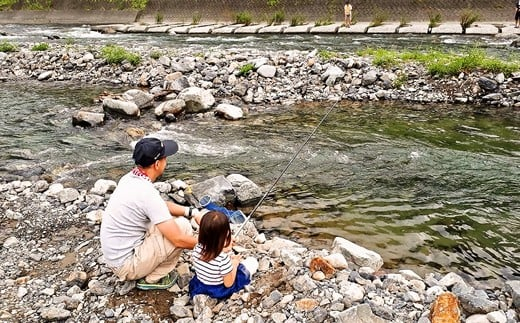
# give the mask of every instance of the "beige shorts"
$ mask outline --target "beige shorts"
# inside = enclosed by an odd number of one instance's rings
[[[158,281],[172,271],[176,266],[183,249],[175,247],[170,241],[165,238],[154,224],[147,233],[141,245],[135,248],[133,256],[126,260],[122,266],[118,268],[111,268],[119,279],[123,281],[130,280],[136,280],[144,277],[148,283],[153,283]],[[193,231],[190,223],[185,217],[175,217],[175,222],[183,233],[187,235],[193,235]]]

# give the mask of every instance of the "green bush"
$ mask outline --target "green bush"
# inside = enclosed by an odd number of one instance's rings
[[[47,10],[51,8],[52,2],[51,0],[24,0],[24,3],[23,8],[27,10]]]
[[[202,18],[202,17],[201,13],[197,12],[195,12],[192,17],[192,25],[198,25],[200,22]]]
[[[462,28],[462,33],[465,34],[467,28],[480,19],[480,16],[469,9],[463,11],[460,17],[460,24]]]
[[[290,24],[291,26],[295,26],[304,25],[306,22],[306,18],[302,15],[296,15],[291,18],[291,22]]]
[[[119,46],[113,45],[107,45],[102,48],[102,57],[110,64],[120,64],[124,61],[129,61],[133,66],[140,64],[141,57],[137,54],[131,53],[125,49]]]
[[[270,20],[269,23],[271,25],[278,25],[282,23],[285,19],[285,14],[283,10],[277,10],[273,15]]]
[[[236,24],[243,24],[247,26],[251,24],[252,22],[252,14],[247,11],[243,11],[235,14],[234,20]]]
[[[156,13],[155,19],[156,23],[160,24],[162,23],[164,19],[164,15],[163,14],[158,12],[159,13]]]
[[[246,63],[248,64],[243,65],[240,69],[238,73],[238,76],[244,76],[248,74],[252,71],[254,70],[254,64],[250,63]]]
[[[2,41],[4,42],[0,42],[0,52],[13,52],[17,50],[17,47],[13,44],[6,41]]]
[[[49,49],[50,47],[51,46],[47,43],[40,43],[35,45],[30,49],[33,51],[45,51]]]
[[[10,10],[14,4],[15,4],[19,1],[17,0],[0,0],[0,11],[6,10]]]
[[[429,16],[429,23],[428,25],[429,29],[434,28],[439,26],[442,19],[442,18],[440,13],[430,13]]]

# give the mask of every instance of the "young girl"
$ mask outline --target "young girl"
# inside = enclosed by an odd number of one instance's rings
[[[227,252],[231,250],[232,244],[232,238],[230,225],[227,216],[220,212],[216,211],[210,211],[203,216],[199,228],[199,242],[195,247],[192,253],[192,262],[195,273],[189,284],[190,299],[199,294],[205,294],[213,298],[220,299],[224,299],[230,296],[235,292],[240,290],[250,283],[251,277],[258,270],[258,261],[252,257],[248,257],[241,264],[239,255],[229,255]]]

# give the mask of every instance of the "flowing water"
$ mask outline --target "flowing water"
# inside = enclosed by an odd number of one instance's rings
[[[256,213],[257,225],[268,234],[280,234],[316,247],[330,248],[334,236],[343,237],[381,254],[387,268],[410,268],[424,274],[432,270],[455,271],[492,284],[500,279],[520,279],[520,112],[509,109],[486,109],[459,105],[453,106],[340,102],[333,110]],[[100,86],[34,82],[0,83],[0,177],[9,178],[10,174],[35,175],[42,173],[66,184],[88,190],[98,178],[117,179],[132,167],[130,139],[125,133],[125,128],[141,126],[150,129],[155,122],[151,111],[146,112],[141,121],[110,119],[104,127],[91,129],[73,128],[71,116],[82,107],[95,105],[92,100],[105,90],[124,91]],[[250,113],[246,119],[233,122],[209,119],[194,119],[166,125],[159,132],[159,136],[175,138],[180,144],[180,152],[171,159],[165,177],[197,182],[219,175],[238,173],[248,177],[263,188],[268,189],[329,108],[329,102],[287,107],[268,107],[258,113]],[[85,28],[39,27],[21,27],[17,29],[10,26],[10,41],[57,33],[62,35],[73,34],[81,41],[130,41],[155,43],[164,47],[197,46],[204,50],[237,46],[236,37],[153,37],[149,35],[101,35],[88,32]],[[346,51],[334,36],[278,36],[255,37],[251,48],[294,49],[324,48]],[[430,41],[423,36],[395,37],[368,37],[367,43],[387,42],[391,45],[420,43],[426,46],[463,46],[472,40],[467,38],[432,37]],[[485,38],[486,49],[508,55],[508,48]],[[353,36],[344,41],[349,46],[360,41]]]

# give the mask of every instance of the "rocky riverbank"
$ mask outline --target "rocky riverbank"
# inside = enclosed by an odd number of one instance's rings
[[[370,58],[346,53],[341,54],[312,51],[294,51],[274,52],[234,49],[203,52],[186,48],[167,49],[144,46],[135,46],[130,51],[141,58],[141,62],[134,66],[128,60],[118,64],[108,64],[101,54],[102,48],[93,45],[88,47],[54,44],[48,51],[31,51],[32,44],[18,44],[19,51],[0,54],[0,81],[25,80],[110,84],[144,88],[156,96],[156,100],[176,99],[178,93],[190,87],[197,87],[209,91],[216,99],[215,103],[230,103],[238,106],[251,105],[281,105],[304,101],[316,101],[338,99],[354,101],[393,100],[425,104],[436,103],[468,103],[502,107],[520,107],[520,71],[510,75],[474,72],[462,73],[456,77],[445,77],[431,76],[421,64],[409,63],[386,68],[375,66]],[[209,106],[204,109],[209,110],[215,106]]]
[[[143,292],[135,290],[132,284],[120,284],[102,262],[98,239],[99,223],[112,184],[96,186],[84,191],[36,180],[32,181],[13,181],[0,184],[2,233],[0,255],[1,321],[33,322],[59,320],[74,322],[121,321],[238,322],[427,322],[432,304],[439,294],[449,290],[458,296],[465,322],[519,322],[520,281],[505,281],[502,289],[482,290],[471,286],[455,273],[443,274],[434,273],[421,277],[410,271],[390,272],[383,269],[376,253],[351,244],[342,237],[337,238],[328,250],[314,250],[277,237],[265,237],[250,226],[239,240],[241,255],[254,255],[260,259],[261,268],[251,287],[220,303],[203,298],[188,302],[186,285],[191,273],[187,265],[179,265],[180,281],[168,292]],[[277,52],[235,50],[214,50],[204,53],[189,49],[131,48],[143,58],[136,67],[129,62],[111,66],[101,56],[101,48],[96,46],[54,45],[51,50],[42,52],[30,51],[32,44],[20,44],[20,51],[0,54],[0,77],[2,82],[25,80],[108,84],[145,89],[121,97],[103,100],[103,105],[88,110],[102,115],[100,127],[105,113],[113,113],[112,103],[118,103],[120,113],[131,107],[132,115],[138,118],[140,109],[154,107],[158,117],[174,121],[191,114],[222,112],[229,119],[240,118],[250,108],[271,105],[285,105],[300,101],[341,100],[361,101],[378,100],[399,100],[424,104],[447,103],[469,103],[516,109],[520,106],[520,74],[511,75],[471,73],[445,79],[429,76],[421,65],[409,64],[390,69],[374,66],[369,58],[355,56],[329,57],[316,51],[304,52],[299,51]],[[166,195],[175,192],[172,178],[168,184],[158,184]]]
[[[448,290],[456,295],[460,304],[461,318],[466,322],[518,322],[520,305],[520,281],[507,281],[501,290],[483,290],[472,287],[454,272],[446,274],[432,273],[422,277],[409,270],[392,272],[382,269],[383,260],[378,254],[339,237],[335,239],[329,250],[312,250],[294,242],[277,237],[267,237],[256,230],[250,221],[238,238],[236,251],[244,256],[253,255],[259,259],[260,267],[252,284],[229,299],[219,302],[200,295],[190,302],[187,291],[187,284],[191,276],[188,254],[184,255],[177,269],[180,277],[176,285],[166,291],[137,291],[134,282],[120,283],[103,263],[99,242],[99,226],[107,200],[116,183],[108,180],[100,180],[90,189],[81,191],[41,180],[36,181],[16,181],[0,184],[2,235],[0,274],[1,300],[0,320],[4,322],[29,322],[52,321],[83,322],[133,322],[137,321],[188,322],[404,322],[430,322],[430,309],[436,298]],[[164,195],[180,199],[186,184],[180,180],[171,179],[155,184]]]

